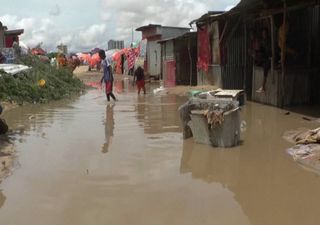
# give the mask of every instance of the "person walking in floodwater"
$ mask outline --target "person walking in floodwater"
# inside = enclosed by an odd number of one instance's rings
[[[139,66],[134,73],[134,79],[133,77],[134,82],[136,79],[136,81],[138,92],[139,95],[142,88],[144,92],[145,95],[146,93],[144,75],[144,70],[140,67],[142,66]]]
[[[100,82],[103,83],[104,80],[105,84],[105,88],[107,100],[109,102],[110,100],[110,96],[114,101],[118,101],[117,100],[112,91],[113,89],[113,83],[114,77],[113,79],[112,69],[111,65],[106,58],[105,52],[104,50],[100,50],[99,52],[99,56],[101,59],[101,65],[103,69],[103,75]]]

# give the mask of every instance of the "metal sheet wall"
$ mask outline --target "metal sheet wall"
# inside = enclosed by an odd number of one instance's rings
[[[224,89],[243,89],[245,86],[245,79],[246,75],[252,73],[246,64],[249,62],[246,58],[248,59],[247,55],[247,51],[245,47],[246,45],[246,36],[244,30],[244,25],[240,24],[230,38],[223,44],[224,48],[224,54],[225,60],[224,58],[225,63],[222,67],[222,85]]]
[[[320,104],[320,97],[319,99],[320,93],[320,41],[319,43],[320,35],[320,6],[318,5],[311,9],[311,32],[312,33],[311,38],[311,77],[310,81],[311,87],[311,103],[318,104]]]

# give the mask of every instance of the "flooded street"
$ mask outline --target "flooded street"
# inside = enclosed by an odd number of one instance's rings
[[[239,147],[225,150],[212,148],[206,145],[195,144],[191,138],[184,142],[177,109],[187,99],[173,95],[155,96],[150,89],[146,96],[137,96],[135,90],[129,85],[118,82],[115,86],[120,93],[115,94],[120,100],[113,105],[108,105],[102,92],[98,90],[91,90],[83,96],[70,100],[56,102],[46,105],[32,105],[14,109],[5,115],[7,122],[15,132],[12,136],[17,153],[12,174],[0,184],[0,224],[9,225],[107,225],[197,225],[314,225],[319,224],[320,176],[301,167],[284,151],[293,145],[282,138],[285,131],[302,127],[313,128],[318,125],[302,119],[302,115],[292,113],[288,115],[280,109],[248,102],[241,113],[247,125],[246,131],[242,133],[242,143]]]

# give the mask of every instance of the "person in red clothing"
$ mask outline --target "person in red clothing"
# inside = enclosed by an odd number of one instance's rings
[[[134,74],[134,82],[136,79],[136,81],[138,92],[139,95],[142,88],[144,92],[145,95],[146,93],[145,84],[144,75],[144,71],[141,67],[140,65],[136,70]]]

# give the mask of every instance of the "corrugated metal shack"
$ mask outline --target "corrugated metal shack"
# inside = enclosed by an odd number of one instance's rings
[[[142,39],[147,39],[147,43],[145,61],[145,72],[152,76],[156,78],[160,78],[161,70],[161,50],[160,45],[158,41],[182,35],[190,31],[190,28],[164,26],[156,24],[148,24],[150,25],[143,26],[136,29],[136,31],[142,31]]]
[[[223,21],[224,16],[225,16],[224,12],[218,11],[211,11],[204,15],[200,18],[191,22],[190,25],[196,22],[197,26],[197,31],[198,35],[197,40],[198,41],[197,48],[197,55],[198,53],[197,62],[197,68],[198,72],[197,79],[197,85],[214,85],[222,87],[221,70],[220,38],[221,36],[221,26],[220,21]]]
[[[161,45],[161,53],[162,75],[164,82],[165,86],[186,85],[197,85],[197,70],[196,66],[197,54],[197,32],[190,32],[178,37],[170,39],[159,41]]]
[[[224,89],[233,89],[244,88],[249,99],[262,103],[281,107],[291,105],[310,103],[319,104],[320,84],[320,49],[319,45],[320,35],[320,18],[319,1],[308,0],[304,1],[292,0],[283,1],[279,0],[242,0],[236,7],[226,13],[215,14],[209,13],[195,21],[199,30],[206,26],[209,30],[208,35],[212,56],[212,60],[207,73],[202,69],[198,69],[198,81],[208,85],[212,83]],[[259,44],[266,49],[270,42],[270,56],[268,61],[271,65],[267,66],[258,60],[255,48],[259,49]],[[266,85],[262,84],[266,73]],[[258,90],[262,86],[266,86],[264,91]],[[203,42],[199,38],[197,42]]]

